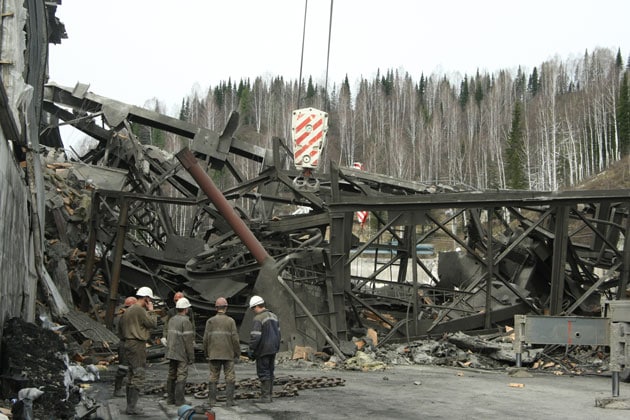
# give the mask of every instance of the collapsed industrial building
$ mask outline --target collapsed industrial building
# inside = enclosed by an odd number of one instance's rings
[[[407,181],[331,164],[328,172],[312,174],[318,185],[305,187],[286,141],[275,137],[273,150],[256,146],[237,136],[238,114],[234,113],[221,133],[93,94],[82,83],[70,88],[50,84],[45,86],[44,110],[55,120],[70,124],[98,141],[98,145],[72,163],[50,152],[51,179],[73,180],[73,189],[55,183],[46,200],[48,227],[56,246],[65,250],[49,269],[60,289],[72,291],[62,304],[81,303],[83,310],[110,325],[116,304],[140,285],[151,285],[164,299],[181,290],[189,297],[197,313],[209,315],[216,297],[227,296],[239,323],[247,323],[246,300],[253,294],[263,294],[284,320],[285,347],[308,346],[346,356],[353,336],[364,335],[367,328],[376,328],[383,341],[453,332],[489,329],[512,324],[516,314],[578,315],[593,316],[601,314],[603,300],[625,299],[628,281],[625,261],[628,191],[571,191],[550,193],[525,191],[480,192]],[[142,127],[164,130],[189,139],[191,145],[174,156],[140,141],[133,132],[142,132]],[[220,191],[208,175],[222,169],[233,176],[230,187]],[[246,179],[233,162],[246,158],[260,167],[256,176]],[[368,211],[375,227],[358,235],[355,212]],[[446,241],[452,249],[436,252],[434,244]],[[45,131],[55,137],[57,122]],[[201,174],[194,178],[191,165]]]
[[[168,305],[175,291],[182,291],[192,303],[199,330],[213,313],[215,298],[226,296],[245,342],[251,317],[246,301],[258,293],[282,320],[283,350],[310,348],[343,360],[355,355],[360,341],[374,347],[463,332],[473,335],[496,332],[514,324],[515,316],[603,317],[607,302],[627,300],[630,257],[629,226],[630,195],[627,190],[539,192],[535,191],[478,191],[458,186],[413,182],[324,162],[317,171],[305,171],[296,160],[294,143],[274,137],[271,148],[260,147],[239,134],[239,113],[233,112],[221,133],[91,92],[85,83],[70,87],[45,82],[43,70],[30,81],[36,87],[28,114],[14,107],[2,87],[2,179],[3,241],[2,324],[15,316],[34,322],[35,314],[72,327],[79,341],[98,347],[115,348],[119,340],[111,330],[118,305],[139,287],[149,285]],[[83,155],[66,156],[59,128],[68,124],[95,140],[95,145]],[[143,142],[143,133],[157,129],[184,138],[188,145],[174,155]],[[367,226],[356,222],[357,212],[372,220]],[[219,190],[212,178],[220,173],[225,186]],[[623,356],[615,368],[628,377]],[[238,169],[243,166],[255,168],[253,177]],[[319,119],[320,110],[300,110]],[[629,353],[621,337],[621,355]]]

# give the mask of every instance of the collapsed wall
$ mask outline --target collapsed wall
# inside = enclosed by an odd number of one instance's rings
[[[2,2],[0,49],[2,56],[0,92],[0,338],[6,320],[16,316],[28,321],[34,321],[36,310],[37,280],[43,277],[42,260],[44,216],[43,178],[38,156],[39,148],[39,132],[44,82],[47,76],[48,42],[58,43],[66,37],[64,25],[55,18],[56,6],[61,1],[31,1],[7,0]]]
[[[22,30],[27,19],[27,11],[19,0],[3,2],[3,17],[5,12],[13,13],[0,21],[2,36],[1,48],[3,60],[8,62],[2,64],[2,79],[0,101],[0,172],[0,210],[1,214],[0,233],[0,335],[2,335],[2,327],[7,319],[17,316],[33,321],[35,313],[34,305],[37,278],[35,274],[33,256],[34,240],[31,216],[33,208],[25,171],[16,158],[23,155],[22,148],[28,145],[27,135],[19,121],[27,122],[30,117],[27,111],[29,102],[28,98],[32,98],[33,88],[25,83],[23,75],[25,69],[24,54],[26,35]],[[37,122],[33,120],[30,124]]]

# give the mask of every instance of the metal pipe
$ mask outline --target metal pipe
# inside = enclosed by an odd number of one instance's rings
[[[341,359],[345,360],[344,355],[336,344],[329,336],[325,330],[295,293],[278,274],[290,259],[294,258],[296,254],[286,256],[278,265],[268,253],[242,220],[236,213],[222,193],[216,186],[212,180],[198,164],[196,159],[188,148],[183,148],[176,156],[185,168],[212,202],[262,267],[261,272],[265,278],[274,276],[281,285],[300,307]]]
[[[177,159],[181,162],[183,166],[191,175],[238,236],[260,265],[263,265],[267,260],[272,259],[262,245],[243,221],[237,214],[222,193],[203,169],[199,165],[196,158],[188,148],[185,148],[176,154]]]

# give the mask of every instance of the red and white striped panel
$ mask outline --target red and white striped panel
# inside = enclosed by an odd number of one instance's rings
[[[360,225],[364,225],[367,220],[369,215],[369,211],[357,211],[356,214],[357,220]],[[360,170],[364,170],[364,166],[363,163],[359,162],[353,162],[353,168]]]
[[[364,225],[368,218],[369,213],[367,212],[369,211],[357,211],[356,214],[357,220],[360,225]]]
[[[292,129],[294,160],[294,163],[297,169],[308,168],[317,168],[325,142],[326,133],[328,129],[327,121],[328,119],[328,113],[312,108],[305,108],[293,111],[292,122]]]

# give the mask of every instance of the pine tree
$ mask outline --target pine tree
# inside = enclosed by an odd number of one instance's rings
[[[514,85],[516,98],[517,100],[522,101],[525,99],[526,85],[526,75],[522,70],[519,65]]]
[[[478,70],[475,79],[475,92],[474,96],[477,106],[480,106],[482,99],[483,101],[484,94],[482,84],[482,80]]]
[[[220,108],[223,106],[225,98],[224,97],[224,86],[222,82],[220,85],[214,88],[214,95],[213,93],[214,100],[216,105]]]
[[[528,91],[532,94],[530,95],[534,96],[538,93],[539,87],[539,80],[538,71],[536,67],[534,67],[531,75],[528,82]]]
[[[460,96],[459,101],[462,108],[466,108],[465,107],[468,102],[469,96],[469,89],[467,76],[465,75],[460,88]]]
[[[423,105],[424,105],[426,90],[427,82],[425,78],[423,73],[422,72],[418,86],[418,95],[419,103]]]
[[[630,154],[630,89],[628,77],[628,72],[625,72],[622,79],[617,109],[617,117],[619,141],[622,155],[625,156]]]
[[[389,97],[393,93],[394,83],[394,76],[392,71],[388,69],[386,76],[382,76],[381,84],[384,94]]]
[[[313,83],[312,76],[309,76],[308,83],[306,91],[305,100],[305,105],[310,106],[312,106],[314,103],[316,95],[316,91],[315,87]]]
[[[616,59],[616,63],[615,63],[618,70],[621,70],[623,67],[623,60],[620,49],[619,48],[617,54]]]
[[[190,99],[191,98],[187,97],[182,99],[182,102],[180,110],[179,119],[183,121],[189,121],[190,113]]]
[[[507,188],[515,189],[526,189],[527,185],[524,167],[524,145],[522,121],[522,117],[521,102],[516,100],[512,117],[512,126],[507,139],[506,155],[505,160],[506,167],[505,172]]]
[[[237,96],[239,100],[239,110],[240,116],[244,124],[248,124],[252,123],[252,99],[251,95],[250,84],[241,82],[238,88]]]

